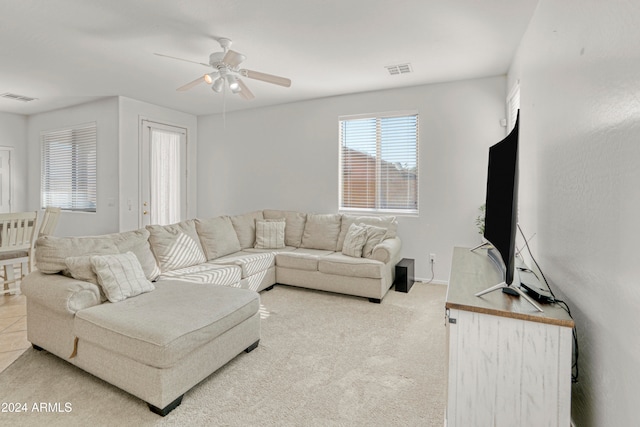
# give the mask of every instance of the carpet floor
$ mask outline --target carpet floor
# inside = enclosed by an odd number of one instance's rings
[[[185,394],[182,404],[166,417],[162,418],[150,412],[144,402],[50,354],[29,349],[0,375],[0,425],[23,426],[47,425],[52,426],[403,426],[443,426],[445,404],[445,339],[444,308],[445,286],[416,283],[408,293],[389,292],[380,305],[369,303],[366,299],[283,286],[261,293],[262,336],[259,347],[249,354],[244,352]]]

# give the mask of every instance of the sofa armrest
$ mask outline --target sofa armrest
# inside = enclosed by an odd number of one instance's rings
[[[101,303],[100,291],[97,285],[87,282],[78,280],[59,274],[46,274],[36,271],[26,276],[22,281],[21,285],[21,289],[28,299],[62,314],[73,315],[78,311]]]
[[[399,237],[392,238],[386,239],[374,247],[371,258],[382,262],[387,263],[397,258],[401,248],[401,241]]]

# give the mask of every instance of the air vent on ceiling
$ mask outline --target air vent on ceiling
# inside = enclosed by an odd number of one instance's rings
[[[33,101],[38,99],[26,96],[5,92],[7,93],[0,94],[0,97],[3,98],[15,100],[17,101],[28,102]]]
[[[406,64],[401,64],[385,66],[390,75],[395,75],[411,73],[412,72],[412,68],[410,63],[404,63]]]

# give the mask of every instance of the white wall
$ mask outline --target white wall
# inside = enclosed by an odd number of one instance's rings
[[[120,231],[132,230],[139,228],[140,201],[139,188],[139,141],[141,120],[145,119],[165,124],[187,128],[188,170],[187,185],[188,189],[187,200],[187,217],[191,218],[195,216],[197,209],[197,187],[196,183],[197,175],[197,120],[195,116],[125,97],[119,97],[119,119],[120,129],[119,160],[120,164],[119,175]]]
[[[28,209],[32,210],[40,208],[40,178],[41,174],[40,153],[40,135],[42,131],[53,130],[95,121],[97,125],[97,213],[62,212],[55,235],[70,236],[108,233],[118,231],[118,193],[119,189],[118,172],[118,146],[119,142],[118,123],[118,98],[112,97],[89,103],[29,116],[28,121]]]
[[[13,114],[0,112],[0,146],[13,148],[12,157],[12,181],[13,190],[12,211],[17,212],[27,210],[27,117],[23,115]]]
[[[531,220],[528,225],[537,233],[537,257],[552,286],[567,299],[575,318],[579,336],[579,383],[573,386],[572,416],[579,427],[637,425],[640,382],[640,339],[638,333],[640,326],[640,288],[638,278],[640,222],[637,215],[640,210],[640,73],[640,2],[562,1],[542,0],[520,46],[509,76],[509,81],[521,80],[521,144],[537,157],[535,173],[521,176],[523,184],[537,189],[537,206],[530,206],[525,213]]]
[[[453,245],[473,246],[480,241],[474,222],[478,207],[484,202],[488,147],[504,137],[506,131],[498,122],[505,117],[506,77],[494,77],[481,79],[327,98],[226,114],[226,128],[221,115],[198,117],[198,217],[240,213],[267,208],[298,210],[308,212],[338,212],[338,117],[342,115],[400,110],[418,110],[420,117],[420,187],[419,192],[420,214],[415,217],[404,216],[399,218],[399,234],[403,241],[403,257],[416,258],[416,277],[427,279],[431,277],[428,262],[428,253],[437,253],[435,280],[448,281]]]

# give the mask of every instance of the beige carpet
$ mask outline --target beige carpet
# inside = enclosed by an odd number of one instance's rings
[[[27,413],[0,413],[0,425],[121,426],[165,426],[442,426],[444,417],[445,365],[444,286],[417,283],[408,294],[390,291],[380,305],[370,303],[365,299],[281,286],[261,294],[263,308],[262,337],[259,348],[250,353],[243,353],[186,394],[181,405],[164,419],[150,412],[145,403],[46,352],[27,351],[0,375],[0,410],[9,410],[8,403],[27,404]],[[45,412],[34,412],[34,403],[38,409],[47,407]]]

